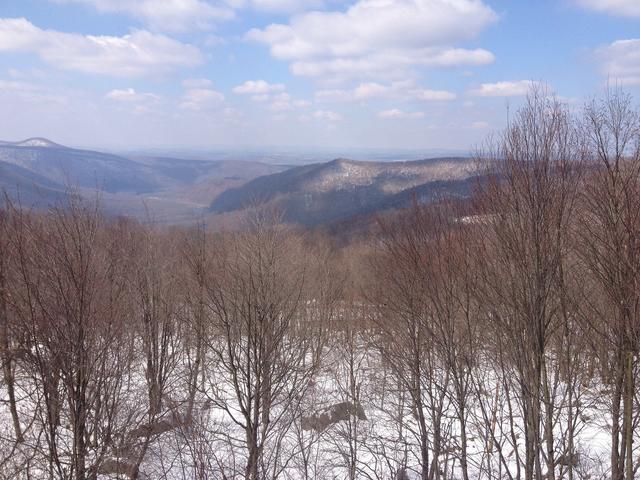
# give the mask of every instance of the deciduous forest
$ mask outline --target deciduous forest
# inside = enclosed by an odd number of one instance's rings
[[[255,206],[239,228],[222,231],[203,226],[171,227],[104,214],[99,204],[71,196],[43,213],[7,199],[0,215],[0,419],[0,477],[20,479],[183,479],[556,480],[631,480],[640,476],[640,117],[630,96],[614,88],[583,106],[567,106],[541,88],[534,88],[501,134],[488,139],[475,156],[482,174],[470,199],[444,198],[427,204],[416,197],[412,208],[378,214],[368,229],[339,242],[328,233],[283,222],[279,211]]]

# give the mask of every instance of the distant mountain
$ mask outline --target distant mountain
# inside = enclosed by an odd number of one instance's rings
[[[209,161],[161,157],[142,156],[130,158],[141,163],[164,178],[168,192],[196,201],[204,201],[208,204],[220,193],[228,188],[240,186],[248,181],[260,176],[277,173],[285,170],[289,167],[268,164],[252,161],[230,160],[221,160]]]
[[[147,215],[150,209],[165,221],[170,222],[175,218],[189,218],[206,213],[210,204],[218,194],[231,187],[237,187],[259,176],[280,172],[288,167],[264,164],[257,162],[191,160],[187,159],[143,156],[129,157],[89,150],[69,148],[43,138],[32,138],[17,142],[0,141],[0,188],[12,198],[18,198],[26,204],[37,206],[52,204],[64,196],[69,187],[92,198],[99,189],[105,208],[120,214]]]
[[[427,202],[444,195],[467,195],[474,183],[474,162],[468,158],[441,158],[415,161],[383,162],[340,159],[329,162],[293,167],[273,163],[220,159],[213,160],[176,158],[138,154],[126,156],[89,150],[70,148],[43,138],[32,138],[18,142],[0,142],[0,189],[24,205],[39,207],[55,203],[66,197],[70,188],[78,194],[92,199],[99,190],[102,204],[108,212],[169,223],[185,223],[204,218],[214,222],[224,218],[234,218],[248,206],[257,203],[266,203],[281,207],[290,221],[311,225],[333,222],[407,205],[414,198]]]
[[[442,195],[468,195],[475,182],[476,174],[474,161],[469,158],[439,158],[415,161],[393,162],[369,162],[340,159],[329,162],[293,168],[280,173],[257,178],[240,187],[224,191],[211,203],[212,213],[226,213],[241,210],[253,204],[271,204],[282,208],[288,220],[310,225],[339,220],[354,216],[406,205],[415,197],[422,201],[430,201]]]
[[[8,163],[0,161],[0,192],[2,192],[2,198],[0,198],[0,206],[5,202],[4,194],[8,195],[11,200],[27,207],[43,207],[61,200],[67,197],[63,186],[44,177],[21,167]]]
[[[22,142],[0,144],[0,161],[8,163],[24,168],[60,185],[69,185],[80,188],[99,189],[112,193],[119,192],[141,193],[153,191],[158,188],[159,183],[144,166],[126,158],[106,153],[68,148],[59,145],[44,139],[32,139]]]
[[[22,141],[16,142],[0,141],[0,145],[5,145],[23,147],[32,147],[55,148],[68,148],[63,146],[44,138],[40,137],[34,137]]]

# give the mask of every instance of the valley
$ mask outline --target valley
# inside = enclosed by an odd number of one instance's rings
[[[415,199],[425,204],[446,195],[468,196],[476,180],[477,168],[472,159],[465,157],[438,158],[410,161],[370,161],[342,159],[300,165],[290,157],[291,164],[282,164],[236,159],[176,158],[138,152],[127,156],[82,149],[69,148],[43,138],[33,138],[18,142],[0,142],[0,186],[12,200],[28,207],[45,208],[62,200],[71,192],[90,199],[98,197],[106,211],[113,215],[123,215],[165,224],[186,224],[203,221],[213,226],[233,224],[233,219],[248,207],[264,203],[282,210],[286,221],[313,226],[407,206]]]

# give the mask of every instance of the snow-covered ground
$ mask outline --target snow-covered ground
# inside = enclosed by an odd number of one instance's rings
[[[284,412],[275,407],[271,417],[278,421],[265,445],[265,478],[303,479],[333,479],[352,478],[373,479],[417,479],[421,470],[419,429],[410,396],[375,350],[360,339],[355,349],[350,350],[336,341],[326,350],[322,364],[296,409]],[[187,399],[185,364],[175,365],[164,402],[164,412],[153,420],[157,430],[151,436],[141,464],[139,479],[239,478],[243,476],[247,457],[245,433],[237,422],[242,416],[224,371],[216,369],[212,360],[201,382],[192,422],[184,422]],[[523,477],[524,439],[523,424],[517,399],[513,392],[516,380],[508,371],[501,375],[487,358],[474,365],[467,406],[468,467],[470,479],[514,479]],[[13,431],[5,390],[1,406],[1,478],[48,478],[46,438],[40,427],[44,415],[38,386],[27,372],[17,372],[17,394],[19,411],[25,433],[25,443],[15,446],[12,441]],[[573,479],[608,479],[611,420],[608,411],[606,389],[596,378],[579,384],[574,393],[575,434],[573,440],[575,456]],[[435,436],[442,438],[434,478],[461,479],[461,433],[451,377],[443,370],[436,367],[422,386],[430,388],[423,397],[427,410],[429,461],[434,462]],[[118,394],[120,409],[114,423],[113,447],[104,452],[103,463],[122,466],[120,473],[102,474],[97,478],[129,478],[126,469],[140,454],[145,435],[132,439],[147,422],[147,393],[142,361],[140,367],[127,372]],[[567,478],[568,412],[566,385],[558,379],[554,403],[561,408],[553,413],[557,478]],[[305,418],[349,401],[354,407],[348,416],[319,431],[310,428]],[[68,420],[63,414],[58,432],[59,451],[63,456],[70,451],[71,441]],[[441,400],[441,415],[438,435],[433,413]],[[93,464],[101,451],[97,444],[87,464]],[[640,429],[635,430],[636,458],[640,442]],[[359,404],[365,415],[355,413]],[[58,472],[52,478],[65,478]]]

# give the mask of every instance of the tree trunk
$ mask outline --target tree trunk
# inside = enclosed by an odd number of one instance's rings
[[[555,480],[555,468],[554,445],[553,422],[553,401],[551,395],[546,364],[543,356],[542,372],[543,378],[544,399],[545,407],[545,420],[544,431],[546,448],[547,464],[547,480]]]
[[[611,452],[611,476],[612,480],[622,480],[622,472],[620,468],[620,408],[624,378],[624,371],[622,354],[618,353],[616,357],[616,375],[614,387],[614,391],[612,397],[612,407]]]
[[[626,451],[626,480],[633,480],[633,418],[634,386],[633,369],[633,352],[629,350],[626,354],[626,376],[624,398],[624,416],[623,421]]]
[[[3,375],[6,386],[9,399],[9,407],[15,434],[16,442],[22,443],[24,439],[17,410],[14,387],[13,362],[12,356],[10,352],[10,344],[8,324],[8,315],[5,294],[6,296],[5,284],[6,282],[4,270],[4,260],[0,258],[0,357],[2,363]]]

